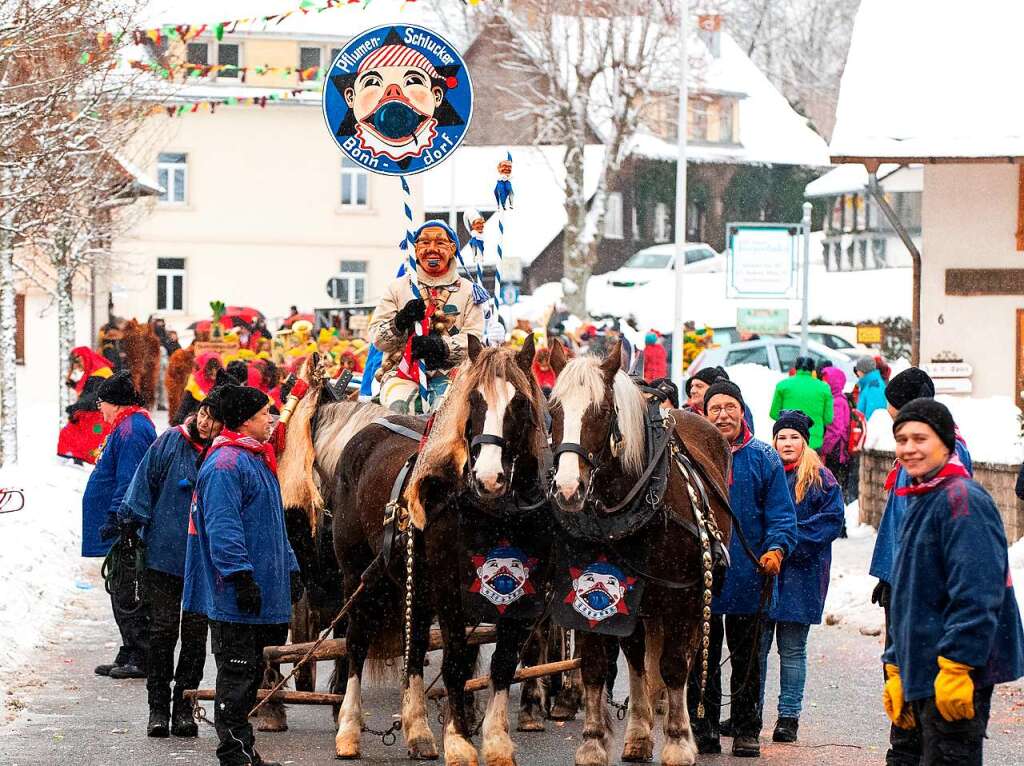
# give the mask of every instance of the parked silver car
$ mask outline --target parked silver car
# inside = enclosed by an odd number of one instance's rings
[[[800,355],[800,344],[798,339],[783,337],[766,337],[758,340],[735,343],[722,347],[706,349],[698,355],[688,369],[688,375],[692,375],[702,368],[719,366],[726,367],[744,363],[761,365],[782,373],[786,373],[793,368],[796,358]],[[854,362],[846,354],[809,340],[807,355],[814,359],[816,366],[826,360],[836,367],[843,370],[847,377],[847,390],[852,389],[856,379],[854,373]]]

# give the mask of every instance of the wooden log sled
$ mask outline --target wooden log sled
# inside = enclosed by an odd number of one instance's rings
[[[269,662],[285,664],[298,662],[302,660],[313,646],[315,642],[308,642],[279,646],[269,646],[264,648],[264,659]],[[346,639],[326,639],[315,651],[311,659],[315,661],[327,661],[347,657]],[[497,628],[493,626],[479,626],[467,629],[467,641],[469,645],[482,645],[496,642]],[[444,648],[440,628],[432,628],[429,637],[428,652]]]
[[[306,692],[280,690],[273,695],[273,701],[296,705],[341,705],[344,700],[344,695],[318,692]],[[515,673],[513,683],[574,670],[580,667],[581,662],[579,658],[522,668]],[[215,699],[215,692],[212,688],[184,691],[185,699],[196,701],[211,701]],[[474,692],[486,689],[491,683],[488,675],[467,680],[464,688],[466,692]],[[447,696],[447,690],[442,687],[437,687],[430,690],[427,696],[431,699],[439,699]],[[262,700],[267,696],[269,689],[258,689],[257,699]]]

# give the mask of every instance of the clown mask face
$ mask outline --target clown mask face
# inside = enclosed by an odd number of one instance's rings
[[[448,271],[450,262],[455,252],[455,246],[444,229],[437,227],[427,227],[420,232],[415,242],[415,255],[418,263],[425,273],[432,276],[441,276]]]
[[[368,67],[359,73],[352,88],[346,89],[344,96],[357,121],[370,129],[386,143],[400,145],[408,141],[425,121],[431,118],[443,99],[443,89],[433,85],[430,73],[423,66],[409,65],[402,66],[378,65]]]
[[[514,557],[488,558],[476,571],[482,583],[488,586],[499,594],[506,596],[511,594],[521,586],[529,577],[529,571],[523,561]]]
[[[470,222],[470,228],[475,234],[482,235],[484,231],[485,225],[485,220],[482,216],[474,219]]]
[[[601,611],[618,603],[624,596],[626,592],[618,577],[612,574],[604,574],[588,570],[582,573],[579,577],[573,581],[573,587],[579,599],[596,611]]]

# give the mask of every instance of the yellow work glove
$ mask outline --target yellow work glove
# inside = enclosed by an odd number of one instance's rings
[[[969,674],[971,669],[969,666],[938,656],[938,663],[940,670],[934,682],[936,707],[946,721],[969,720],[974,718],[975,713],[973,704],[974,684]]]
[[[773,549],[763,554],[759,561],[760,568],[763,574],[771,576],[776,576],[780,573],[783,556],[782,551],[778,549]]]
[[[915,727],[915,721],[911,707],[906,704],[898,666],[886,663],[884,666],[886,677],[883,693],[883,704],[886,714],[895,726],[904,729],[909,729]]]

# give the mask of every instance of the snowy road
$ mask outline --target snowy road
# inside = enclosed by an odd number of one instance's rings
[[[154,766],[214,763],[215,734],[205,727],[199,740],[149,740],[143,735],[147,716],[144,682],[118,682],[92,675],[92,666],[111,658],[115,628],[93,564],[82,577],[96,587],[74,594],[62,623],[36,653],[34,661],[10,680],[0,727],[0,764],[7,766],[122,766]],[[808,688],[798,745],[773,745],[767,742],[775,715],[767,715],[763,763],[877,765],[883,760],[886,720],[881,709],[878,661],[880,638],[862,635],[858,627],[872,623],[872,613],[846,604],[842,623],[811,631]],[[330,714],[326,709],[291,708],[288,733],[259,735],[261,752],[286,764],[306,766],[333,763],[333,735]],[[985,763],[1003,766],[1019,763],[1024,739],[1024,688],[1020,684],[1000,687],[995,702]],[[552,766],[571,763],[571,754],[579,742],[580,722],[559,726],[550,722],[544,734],[517,734],[520,766]],[[371,689],[367,697],[368,725],[384,729],[397,702],[397,694],[387,689]],[[844,573],[861,564],[870,549],[870,537],[836,542],[836,574]],[[363,763],[388,764],[408,763],[400,746],[386,748],[366,734]],[[750,762],[723,756],[701,758],[700,764],[737,764]],[[777,683],[770,682],[767,708],[772,712]],[[209,662],[204,686],[212,685],[213,667]],[[775,660],[769,675],[778,678]],[[619,748],[623,723],[617,724]],[[622,699],[626,690],[619,688],[617,698]]]

